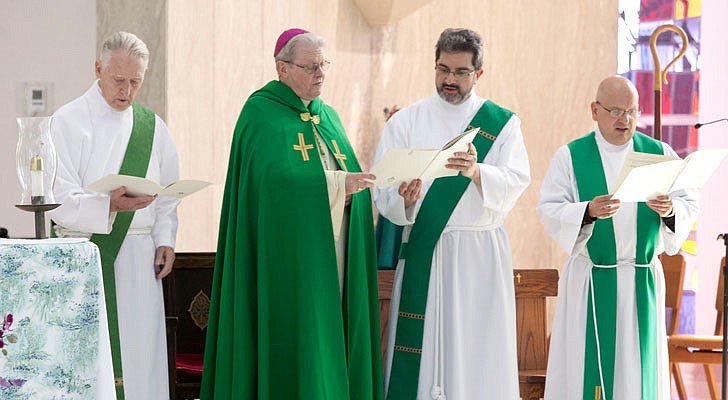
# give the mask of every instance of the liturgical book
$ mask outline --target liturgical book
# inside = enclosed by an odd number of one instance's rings
[[[144,178],[126,175],[110,174],[91,184],[87,185],[84,189],[95,192],[107,193],[115,190],[123,186],[126,187],[127,194],[131,196],[157,195],[181,198],[185,197],[202,189],[211,184],[210,182],[195,180],[183,180],[172,183],[166,186],[162,186],[150,180]]]
[[[467,152],[470,145],[480,128],[475,128],[461,134],[454,138],[439,149],[415,149],[395,148],[389,149],[378,163],[369,171],[377,177],[373,182],[375,186],[398,186],[404,182],[408,183],[417,178],[426,181],[440,177],[457,175],[460,171],[446,168],[447,160],[456,152]]]
[[[677,157],[634,152],[627,156],[615,186],[617,188],[612,197],[623,202],[643,202],[674,191],[684,189],[699,189],[706,182],[728,153],[728,149],[707,149],[694,152],[683,159]]]

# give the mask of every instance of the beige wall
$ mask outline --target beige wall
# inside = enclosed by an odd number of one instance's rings
[[[90,86],[94,78],[93,63],[95,52],[95,24],[96,8],[94,0],[65,0],[60,2],[41,0],[24,0],[20,1],[0,1],[0,53],[3,60],[0,64],[0,188],[0,226],[8,229],[11,237],[35,237],[33,214],[16,208],[21,198],[21,187],[16,172],[16,156],[15,151],[18,140],[16,117],[33,117],[26,109],[26,99],[25,84],[32,82],[48,85],[47,110],[35,116],[49,116],[59,107],[84,93]]]
[[[167,89],[167,33],[167,2],[163,0],[126,0],[122,1],[110,0],[96,0],[96,14],[97,19],[96,30],[97,48],[96,57],[100,56],[100,48],[106,38],[111,34],[118,31],[127,31],[136,35],[145,42],[150,52],[149,66],[145,76],[144,84],[137,94],[135,100],[151,108],[166,121],[167,103],[164,95]]]
[[[396,104],[403,107],[433,92],[434,42],[445,27],[465,26],[482,33],[486,42],[486,72],[477,85],[478,93],[516,111],[521,116],[534,181],[507,220],[517,266],[560,266],[565,256],[545,234],[534,211],[542,178],[556,147],[592,129],[588,106],[599,80],[616,71],[616,40],[617,0],[546,2],[527,1],[435,0],[395,23],[384,27],[370,27],[352,0],[306,0],[297,2],[252,0],[201,0],[168,3],[167,121],[179,147],[183,177],[211,180],[219,185],[184,200],[180,208],[179,250],[214,250],[231,134],[242,104],[250,93],[275,77],[272,53],[276,36],[287,27],[297,26],[318,32],[328,40],[327,56],[333,63],[322,97],[338,110],[362,163],[369,166],[384,122],[382,108]]]

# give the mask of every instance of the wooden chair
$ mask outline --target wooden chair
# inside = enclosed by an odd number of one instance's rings
[[[170,393],[170,400],[199,398],[202,373],[202,363],[208,315],[215,258],[215,252],[204,253],[177,253],[172,273],[163,281],[167,319],[168,362]]]
[[[723,271],[725,263],[725,257],[723,257],[720,264],[718,286],[716,296],[716,307],[717,313],[715,329],[715,335],[675,335],[668,338],[668,342],[669,358],[671,363],[690,363],[703,364],[711,399],[716,400],[721,396],[716,386],[715,377],[711,364],[722,364],[723,318]],[[679,375],[674,376],[678,389],[678,393],[681,400],[687,399],[681,377]],[[682,386],[682,392],[679,390]]]
[[[519,381],[520,394],[523,400],[540,400],[544,395],[545,380],[548,354],[547,319],[547,298],[557,296],[559,275],[557,269],[514,269],[514,280],[516,303],[516,310]]]
[[[665,307],[670,313],[666,328],[668,337],[676,335],[678,330],[681,303],[686,265],[684,258],[681,254],[671,256],[663,253],[659,257],[662,264],[665,278]],[[685,391],[679,366],[671,360],[669,368],[678,392],[679,396],[685,396]],[[680,398],[687,399],[685,397]]]

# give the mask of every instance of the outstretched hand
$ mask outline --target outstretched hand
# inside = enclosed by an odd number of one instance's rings
[[[156,196],[146,195],[148,196],[129,196],[126,191],[126,188],[123,186],[115,190],[110,193],[110,212],[129,211],[135,211],[147,207],[155,200]]]
[[[651,209],[655,211],[660,217],[666,217],[672,213],[673,209],[673,204],[671,196],[667,195],[661,195],[654,199],[647,201],[647,206]]]
[[[588,207],[589,216],[593,218],[597,218],[601,219],[610,218],[616,214],[619,210],[621,206],[620,200],[611,200],[612,195],[603,195],[601,196],[596,196],[593,200],[589,202]]]
[[[373,187],[373,182],[376,178],[376,176],[369,173],[347,173],[345,180],[345,192],[347,196],[353,194],[360,192],[367,188]]]
[[[408,208],[418,200],[423,197],[422,185],[422,181],[419,179],[413,179],[408,185],[405,181],[401,184],[398,190],[399,195],[403,197],[404,203],[405,208]]]
[[[457,170],[464,176],[479,183],[480,173],[480,168],[478,167],[477,156],[477,151],[472,143],[469,143],[469,147],[467,152],[455,152],[452,157],[448,159],[448,164],[446,164],[446,168]]]

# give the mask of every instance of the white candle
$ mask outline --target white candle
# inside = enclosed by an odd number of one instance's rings
[[[43,183],[43,162],[42,158],[38,156],[31,157],[30,168],[31,197],[40,197],[44,196]]]

